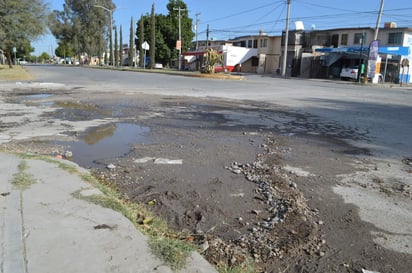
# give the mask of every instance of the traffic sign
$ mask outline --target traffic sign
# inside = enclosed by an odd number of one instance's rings
[[[150,48],[150,46],[147,42],[146,40],[143,44],[142,42],[142,49],[147,50],[151,49]]]

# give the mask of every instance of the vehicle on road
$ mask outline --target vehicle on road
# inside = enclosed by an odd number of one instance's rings
[[[358,79],[358,75],[359,67],[357,66],[351,66],[347,67],[343,67],[340,74],[340,78],[343,80],[354,80]]]

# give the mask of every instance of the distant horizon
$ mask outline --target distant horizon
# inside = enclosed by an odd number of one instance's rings
[[[287,10],[286,0],[275,1],[261,0],[250,1],[240,0],[229,0],[222,2],[215,0],[210,0],[206,3],[198,0],[188,0],[184,1],[188,8],[189,16],[193,21],[196,25],[196,14],[199,21],[198,26],[198,40],[206,40],[206,30],[209,25],[209,39],[226,40],[243,36],[254,35],[262,31],[271,36],[280,35],[285,28],[285,22]],[[290,29],[295,29],[295,21],[301,21],[304,29],[333,29],[338,28],[375,27],[381,0],[374,0],[372,4],[365,1],[343,0],[335,0],[332,8],[329,0],[317,0],[315,5],[311,0],[291,0]],[[145,2],[141,4],[136,1],[126,0],[113,0],[116,8],[113,13],[114,23],[118,26],[129,29],[131,17],[136,22],[142,14],[150,14],[152,3]],[[412,12],[412,3],[407,4],[400,0],[385,2],[381,22],[379,27],[383,27],[385,22],[396,22],[398,27],[412,27],[412,20],[409,16]],[[58,45],[56,40],[50,32],[31,44],[36,50],[31,54],[37,56],[45,52],[54,56],[54,51]],[[155,14],[168,14],[167,7],[169,0],[160,0],[155,3]],[[64,0],[54,0],[50,3],[50,10],[62,10]],[[129,41],[128,30],[124,40]],[[194,27],[192,32],[196,33]]]

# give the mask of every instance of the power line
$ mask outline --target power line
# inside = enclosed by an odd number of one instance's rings
[[[281,1],[273,2],[269,4],[262,5],[255,8],[245,10],[232,14],[226,15],[226,16],[213,19],[206,21],[205,24],[209,24],[213,22],[224,20],[241,15],[253,12],[257,10],[263,9],[278,3],[283,3],[284,1],[282,0]]]
[[[335,23],[328,23],[328,26],[338,26],[343,28],[355,25],[364,24],[375,24],[372,20],[376,20],[377,11],[366,11],[364,12],[357,12],[345,13],[326,15],[308,16],[302,17],[294,17],[290,18],[291,21],[302,20],[307,20],[311,19],[320,22],[333,18]],[[271,24],[272,25],[277,23],[281,23],[285,22],[285,19],[276,19],[278,20],[273,20],[244,25],[236,26],[223,29],[210,29],[211,32],[246,32],[249,27],[259,26]],[[361,17],[369,21],[362,23],[358,20],[352,23],[347,21],[347,16],[359,18],[359,15],[371,15],[370,18],[365,16]],[[407,8],[405,9],[392,9],[387,11],[391,11],[389,12],[396,11],[401,11],[412,10],[412,8]],[[341,17],[342,23],[336,23],[336,18]],[[405,22],[409,22],[411,20],[404,20]],[[199,33],[205,33],[203,31]],[[240,31],[236,30],[241,29]]]

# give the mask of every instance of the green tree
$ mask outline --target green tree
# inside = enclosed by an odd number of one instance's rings
[[[168,16],[170,21],[170,25],[166,29],[165,37],[167,37],[166,42],[171,49],[176,47],[176,42],[179,38],[179,9],[180,13],[181,45],[182,52],[186,51],[188,50],[195,35],[192,30],[192,26],[193,24],[192,19],[188,17],[188,9],[186,4],[181,0],[169,0],[167,8],[169,12]],[[176,49],[174,55],[178,58],[178,52]]]
[[[48,8],[46,4],[44,4],[42,0],[18,0],[8,1],[2,0],[0,3],[0,47],[5,51],[10,69],[12,66],[12,56],[13,48],[19,49],[29,48],[28,44],[33,40],[45,33],[47,24],[47,12]],[[27,54],[26,50],[23,54]]]
[[[27,59],[34,50],[34,49],[31,45],[30,41],[26,40],[25,40],[21,42],[20,46],[16,48],[16,58],[19,59]]]
[[[55,50],[55,55],[62,58],[70,57],[74,57],[75,55],[73,49],[70,45],[63,42],[59,42],[58,46]]]
[[[114,46],[114,58],[115,66],[118,66],[119,58],[118,44],[118,40],[117,27],[115,29]]]
[[[153,70],[155,68],[156,58],[155,59],[156,45],[156,30],[155,25],[156,27],[155,9],[154,4],[152,4],[151,15],[150,34],[151,39],[150,46],[150,53],[149,51],[150,57],[150,66]]]
[[[138,23],[138,28],[136,32],[137,39],[137,43],[140,49],[140,56],[144,55],[141,45],[144,41],[146,37],[153,37],[151,30],[155,28],[155,60],[166,66],[170,63],[172,59],[177,60],[178,56],[178,52],[176,49],[176,42],[179,37],[179,13],[178,11],[180,7],[181,21],[182,51],[184,51],[188,49],[194,36],[192,29],[192,21],[188,16],[187,5],[181,0],[175,1],[171,0],[167,6],[169,13],[168,15],[159,14],[155,15],[155,27],[151,28],[151,20],[152,16],[148,14],[144,16],[142,15]]]
[[[145,26],[145,21],[144,23],[145,18],[142,14],[141,17],[139,21],[139,26],[137,30],[138,34],[137,43],[138,49],[139,47],[139,63],[140,67],[143,67],[144,65],[144,58],[145,58],[144,54],[145,52],[142,47],[142,43],[145,41],[145,37],[144,33],[145,29],[144,24]]]
[[[112,12],[115,8],[115,6],[111,0],[100,0],[98,6],[95,0],[65,0],[62,11],[55,10],[49,17],[49,27],[52,33],[59,42],[63,42],[71,45],[77,55],[79,56],[84,52],[88,57],[99,55],[105,50],[104,36],[106,38],[108,33],[111,33],[110,28],[112,24]],[[109,34],[108,38],[109,42],[112,40]]]
[[[134,40],[134,36],[133,21],[133,17],[131,17],[130,25],[129,38],[129,42],[128,59],[128,66],[131,67],[133,66],[134,60],[135,49]]]
[[[43,63],[48,62],[50,59],[50,55],[48,53],[44,52],[39,56],[39,61]]]
[[[119,43],[120,47],[119,48],[119,65],[122,66],[123,66],[123,40],[122,29],[122,25],[120,25]]]

